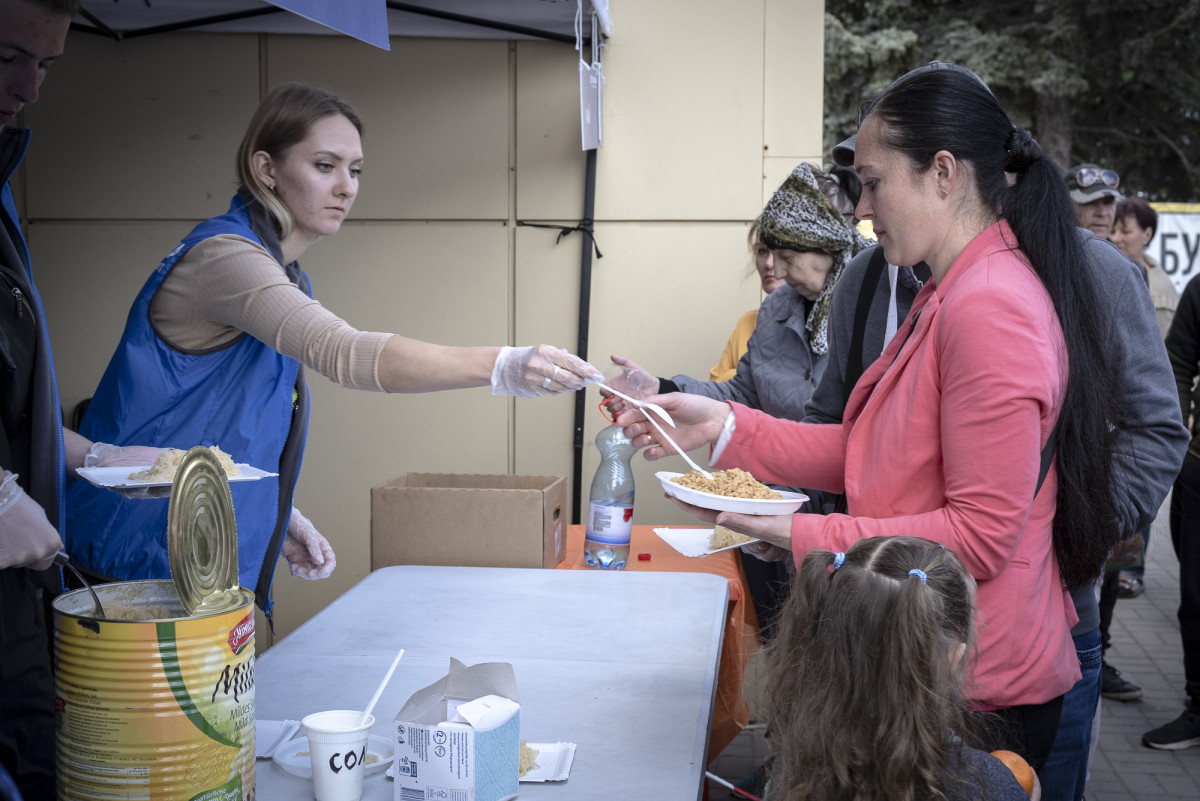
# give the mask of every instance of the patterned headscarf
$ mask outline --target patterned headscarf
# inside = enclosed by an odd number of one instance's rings
[[[764,207],[758,226],[759,238],[770,249],[825,250],[833,256],[834,262],[826,281],[807,316],[806,323],[810,349],[818,356],[828,352],[828,316],[832,291],[849,260],[869,244],[845,218],[821,189],[821,185],[837,187],[823,172],[806,163],[800,163]]]

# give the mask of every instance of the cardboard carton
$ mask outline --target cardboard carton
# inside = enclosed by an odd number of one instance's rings
[[[565,533],[566,479],[556,476],[481,475],[408,473],[371,488],[371,569],[400,564],[541,568],[554,568],[565,556]]]
[[[469,667],[451,657],[449,673],[443,678],[413,694],[393,719],[395,801],[419,798],[471,801],[503,801],[517,797],[519,777],[520,709],[514,671],[509,663],[482,663]]]

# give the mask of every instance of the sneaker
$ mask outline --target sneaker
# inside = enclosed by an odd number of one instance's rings
[[[1102,665],[1102,684],[1101,695],[1106,698],[1122,701],[1130,701],[1140,698],[1144,692],[1140,687],[1121,677],[1120,672],[1103,660]]]
[[[1160,727],[1144,734],[1142,738],[1143,744],[1149,747],[1162,750],[1180,750],[1195,746],[1200,745],[1200,711],[1186,710],[1175,720]]]
[[[1143,580],[1135,576],[1131,576],[1121,575],[1118,581],[1117,598],[1134,598],[1140,596],[1144,591],[1144,585]]]

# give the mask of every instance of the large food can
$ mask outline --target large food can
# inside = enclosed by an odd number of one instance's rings
[[[245,801],[255,796],[254,627],[253,594],[243,589],[241,603],[225,612],[189,617],[170,580],[114,583],[95,587],[106,617],[94,618],[92,596],[84,589],[58,596],[53,605],[55,622],[57,753],[59,800],[96,801],[111,799],[163,799],[167,801]]]
[[[227,479],[216,459],[206,448],[194,448],[183,457],[171,487],[167,535],[172,579],[118,582],[82,589],[63,594],[53,601],[56,679],[56,755],[59,801],[107,801],[111,799],[150,799],[166,801],[250,801],[255,795],[254,594],[238,586],[236,524]]]

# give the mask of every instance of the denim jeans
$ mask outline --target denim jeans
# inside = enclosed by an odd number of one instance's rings
[[[1082,801],[1087,775],[1088,757],[1092,725],[1101,691],[1101,647],[1099,629],[1073,637],[1083,677],[1064,695],[1059,727],[1049,757],[1038,773],[1042,788],[1042,801]]]

